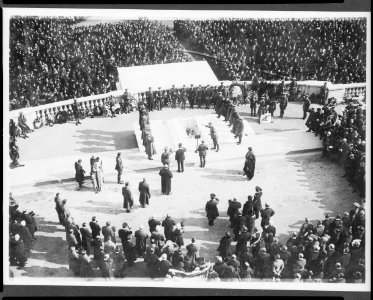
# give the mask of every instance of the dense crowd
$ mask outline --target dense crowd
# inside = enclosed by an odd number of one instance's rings
[[[299,80],[313,80],[328,81],[336,83],[366,82],[366,20],[359,18],[342,18],[338,19],[254,19],[247,20],[231,19],[207,20],[200,21],[190,20],[178,20],[173,23],[177,37],[189,49],[204,53],[214,58],[207,58],[220,80],[230,80],[237,78],[244,80],[251,80],[254,74],[276,80],[282,77],[295,77]]]
[[[14,265],[22,267],[25,265],[36,240],[35,235],[36,230],[37,232],[37,226],[34,212],[20,211],[19,206],[16,202],[11,193],[9,199],[9,253],[10,265]]]
[[[171,278],[175,276],[186,278],[197,276],[212,281],[247,281],[259,279],[285,280],[311,282],[360,283],[365,281],[365,207],[354,202],[354,208],[342,215],[337,214],[334,218],[327,214],[323,220],[319,220],[314,224],[306,218],[298,232],[293,232],[286,241],[280,241],[273,220],[275,212],[267,203],[262,207],[263,190],[257,186],[253,196],[249,195],[247,200],[243,205],[235,198],[228,200],[229,231],[223,233],[216,249],[216,262],[207,263],[205,257],[201,256],[199,243],[195,238],[191,238],[191,243],[186,245],[184,241],[184,221],[175,221],[169,213],[164,219],[158,219],[153,215],[148,222],[148,230],[141,224],[137,230],[133,230],[127,222],[123,222],[119,230],[108,220],[103,227],[95,216],[88,222],[83,222],[81,226],[76,223],[67,206],[67,200],[61,198],[58,192],[55,198],[56,209],[60,224],[65,227],[69,269],[75,276],[84,277],[122,278],[127,277],[131,268],[135,267],[136,263],[143,260],[146,265],[145,272],[137,275],[153,278]],[[10,261],[24,267],[29,252],[32,248],[36,226],[34,213],[19,212],[11,196],[10,209],[11,214],[10,225]],[[209,203],[214,202],[215,218],[219,216],[218,206],[219,200],[214,193],[206,204],[206,212],[208,216],[212,213]],[[209,218],[210,227],[215,224]]]
[[[92,26],[77,26],[79,18],[23,17],[11,18],[10,28],[10,109],[32,106],[64,100],[105,93],[116,90],[117,75],[117,67],[122,67],[176,62],[189,61],[189,56],[182,51],[182,47],[166,26],[154,21],[143,20],[129,21],[111,24],[105,23]]]
[[[345,170],[343,177],[346,177],[349,183],[353,188],[353,192],[358,192],[361,198],[365,200],[365,187],[366,177],[365,173],[366,155],[366,107],[354,100],[348,103],[348,104],[340,115],[336,113],[334,104],[328,104],[321,108],[314,109],[314,108],[309,109],[309,115],[306,124],[309,132],[313,132],[323,140],[323,157],[327,157],[342,164]]]

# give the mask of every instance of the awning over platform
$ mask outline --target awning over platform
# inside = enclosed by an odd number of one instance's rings
[[[119,80],[122,89],[127,89],[132,94],[147,91],[151,87],[153,91],[161,87],[161,89],[170,89],[174,84],[176,88],[181,88],[184,84],[189,88],[191,84],[196,85],[219,85],[219,82],[217,78],[209,65],[206,61],[195,61],[191,62],[163,64],[138,66],[118,68]]]

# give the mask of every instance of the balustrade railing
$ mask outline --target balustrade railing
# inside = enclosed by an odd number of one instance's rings
[[[28,107],[16,110],[9,111],[9,118],[16,121],[21,110],[30,123],[37,117],[45,117],[47,115],[53,119],[58,112],[63,111],[68,111],[72,110],[73,99],[61,101],[33,107]],[[333,97],[337,99],[337,102],[340,102],[347,98],[356,97],[360,99],[365,99],[366,93],[366,83],[338,84],[334,84],[328,83],[329,94],[329,98]],[[113,95],[113,100],[118,103],[122,98],[125,90],[119,90],[117,91],[113,91],[109,93],[79,98],[77,100],[80,106],[86,109],[93,109],[95,105],[104,105]],[[302,82],[298,82],[298,90],[302,93],[309,95],[314,94],[316,95],[320,93],[320,88],[324,85],[324,81],[304,81]],[[225,87],[231,85],[233,81],[221,81]],[[284,81],[287,87],[290,85],[290,81]],[[246,85],[251,86],[251,81],[246,81]],[[271,81],[275,84],[278,84],[282,81]],[[182,86],[175,86],[176,89],[184,87]],[[137,99],[138,92],[133,97]],[[243,84],[243,80],[237,83]],[[142,92],[145,93],[147,89]]]

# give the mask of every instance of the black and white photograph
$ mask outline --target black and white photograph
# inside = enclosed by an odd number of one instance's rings
[[[195,287],[207,289],[318,290],[325,291],[370,291],[371,157],[371,107],[370,54],[371,14],[367,12],[241,11],[90,9],[6,8],[3,12],[3,149],[3,198],[4,282],[9,285],[35,285],[171,287]]]

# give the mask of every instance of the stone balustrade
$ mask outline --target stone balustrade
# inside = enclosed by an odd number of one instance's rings
[[[53,119],[56,114],[61,111],[70,111],[74,100],[70,98],[70,100],[61,101],[33,107],[29,107],[11,111],[9,113],[9,119],[13,119],[16,121],[21,110],[29,122],[32,122],[36,117],[49,115]],[[357,95],[359,99],[365,99],[366,91],[366,83],[340,84],[334,84],[328,83],[329,93],[328,98],[335,97],[339,103],[344,99],[353,97]],[[108,93],[79,98],[76,100],[80,105],[86,109],[92,108],[96,105],[103,105],[113,96],[115,102],[119,102],[124,92],[123,90],[119,90]],[[320,93],[320,88],[324,85],[324,81],[304,81],[300,82],[297,82],[299,91],[308,95]],[[232,81],[220,81],[226,86],[232,85]],[[271,81],[275,84],[279,84],[282,81]],[[289,86],[291,81],[285,81],[286,86]],[[251,81],[246,81],[247,85],[251,87]],[[182,88],[182,86],[175,86],[175,88]],[[243,84],[243,80],[237,83]],[[137,94],[133,96],[137,99],[137,98]]]

